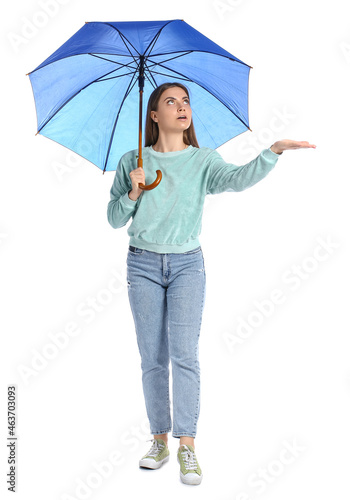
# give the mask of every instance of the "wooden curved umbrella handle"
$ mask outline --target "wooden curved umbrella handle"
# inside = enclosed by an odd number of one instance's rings
[[[143,168],[142,149],[142,102],[144,79],[143,70],[144,56],[141,56],[140,61],[140,66],[139,73],[140,71],[139,84],[140,89],[139,96],[140,94],[139,103],[139,146],[138,144],[137,166]],[[139,188],[143,190],[151,190],[155,188],[160,182],[162,178],[162,172],[156,169],[157,177],[154,182],[148,185],[141,183],[138,184]]]
[[[159,169],[155,172],[157,173],[157,177],[154,182],[148,185],[144,185],[143,183],[139,183],[139,188],[143,190],[151,190],[155,188],[160,182],[162,178],[162,173]]]

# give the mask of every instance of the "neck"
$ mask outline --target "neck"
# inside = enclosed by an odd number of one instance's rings
[[[170,152],[179,151],[187,148],[189,146],[184,143],[182,135],[177,134],[174,136],[168,134],[165,136],[160,134],[156,143],[152,147],[155,151],[160,152]]]

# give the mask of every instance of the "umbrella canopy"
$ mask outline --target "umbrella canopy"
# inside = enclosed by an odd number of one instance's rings
[[[249,129],[248,110],[248,80],[251,67],[235,57],[182,20],[163,21],[109,22],[88,22],[56,51],[29,74],[35,101],[37,116],[37,132],[59,143],[85,158],[104,171],[115,171],[120,158],[125,152],[136,149],[139,129],[139,111],[144,124],[147,109],[140,110],[140,86],[147,101],[154,88],[166,82],[183,82],[189,89],[194,127],[199,145],[215,149],[232,138]]]

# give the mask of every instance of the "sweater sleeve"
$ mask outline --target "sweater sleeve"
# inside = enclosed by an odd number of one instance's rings
[[[209,165],[209,172],[207,184],[207,194],[217,194],[223,192],[242,191],[252,186],[261,180],[273,169],[280,155],[274,152],[270,149],[264,149],[257,157],[245,165],[239,166],[232,164],[226,163],[218,152],[214,150],[208,155]]]
[[[126,225],[131,216],[135,213],[143,193],[142,192],[138,199],[134,201],[129,198],[128,193],[132,188],[132,185],[130,177],[126,172],[121,158],[118,164],[113,184],[110,191],[110,199],[107,210],[107,216],[109,224],[114,228],[120,228]]]

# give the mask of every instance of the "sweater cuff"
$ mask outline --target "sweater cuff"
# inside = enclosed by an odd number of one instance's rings
[[[269,151],[276,157],[278,157],[282,155],[283,153],[284,152],[278,153],[273,152],[270,148],[272,147],[268,148],[268,152]]]
[[[128,195],[128,191],[121,197],[120,201],[121,200],[123,204],[130,208],[134,208],[138,200],[131,200]]]
[[[280,157],[282,153],[279,154],[274,152],[269,148],[265,150],[267,157],[272,159],[276,159]]]

